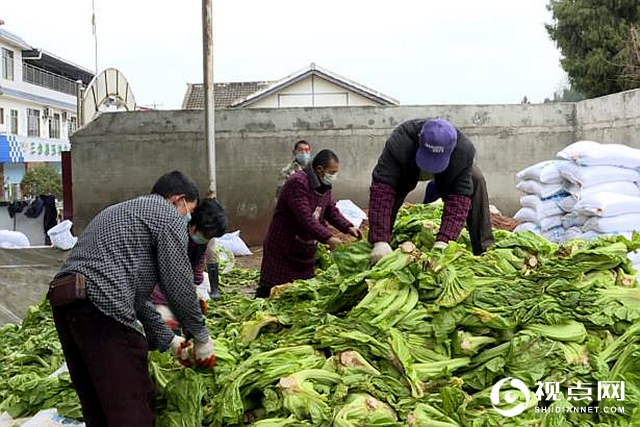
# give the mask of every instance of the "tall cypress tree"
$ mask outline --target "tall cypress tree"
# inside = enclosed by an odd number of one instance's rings
[[[640,87],[640,59],[637,54],[638,46],[633,43],[633,32],[640,19],[640,2],[636,0],[550,0],[547,9],[552,12],[553,22],[546,25],[547,32],[560,50],[562,56],[561,65],[568,75],[572,88],[590,97],[600,96],[621,91]]]

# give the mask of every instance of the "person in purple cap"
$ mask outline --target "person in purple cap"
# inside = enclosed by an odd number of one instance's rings
[[[480,254],[493,244],[494,240],[491,228],[489,206],[486,182],[481,172],[474,163],[475,148],[470,140],[446,119],[418,119],[406,121],[397,126],[387,140],[384,149],[372,174],[372,184],[370,188],[369,219],[370,224],[369,239],[374,246],[370,259],[374,263],[393,251],[390,245],[392,228],[399,210],[409,192],[414,189],[419,181],[430,180],[425,196],[425,204],[443,197],[444,206],[440,228],[433,248],[445,248],[448,242],[457,240],[466,221],[474,254]]]

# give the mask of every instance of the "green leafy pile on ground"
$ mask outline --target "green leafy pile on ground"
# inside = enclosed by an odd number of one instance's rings
[[[467,234],[443,251],[431,250],[441,207],[415,205],[402,210],[394,229],[395,252],[372,268],[369,263],[370,245],[364,241],[342,246],[325,259],[317,277],[278,288],[269,300],[256,300],[228,288],[242,289],[257,279],[255,272],[235,270],[224,276],[222,298],[213,304],[207,322],[215,341],[218,364],[213,371],[182,369],[168,354],[152,353],[149,366],[157,388],[158,426],[163,427],[192,426],[409,426],[462,427],[503,426],[628,426],[640,424],[640,343],[640,289],[627,253],[640,247],[640,235],[628,240],[620,237],[570,242],[562,247],[531,233],[496,232],[496,247],[480,257],[470,253]],[[31,414],[44,405],[78,409],[72,396],[43,402],[34,395],[61,361],[60,349],[44,303],[31,311],[21,328],[6,326],[0,336],[0,409],[19,415]],[[625,400],[597,399],[595,385],[599,381],[625,381]],[[492,386],[508,377],[521,380],[529,390],[527,394],[512,388],[516,383],[507,381],[492,397]],[[546,400],[549,390],[534,394],[542,383],[557,384],[556,400]],[[34,387],[25,387],[28,378],[10,385],[9,377],[35,374]],[[498,413],[522,403],[523,413],[511,418]],[[589,384],[592,389],[589,400],[570,399]],[[611,415],[603,409],[614,405],[625,412]],[[57,377],[62,391],[71,390],[64,377]],[[35,353],[41,360],[19,355]]]

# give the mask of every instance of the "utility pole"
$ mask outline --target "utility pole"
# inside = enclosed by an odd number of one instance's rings
[[[202,0],[202,19],[203,41],[203,68],[205,127],[205,135],[207,154],[209,186],[207,197],[213,198],[217,198],[216,169],[214,113],[215,113],[214,96],[213,55],[212,7],[212,0]],[[210,239],[206,252],[206,257],[207,275],[209,279],[211,296],[214,300],[218,298],[218,281],[219,273],[215,239]]]
[[[209,189],[209,197],[216,197],[217,193],[216,174],[215,137],[215,116],[214,93],[213,58],[213,42],[212,19],[212,0],[202,0],[203,51],[204,100],[205,124],[205,137],[207,150]]]
[[[95,74],[97,77],[98,73],[98,45],[97,38],[96,23],[95,4],[95,0],[92,0],[92,31],[94,38],[94,46]]]

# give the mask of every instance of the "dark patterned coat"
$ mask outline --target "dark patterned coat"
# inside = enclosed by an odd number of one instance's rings
[[[339,212],[332,198],[331,187],[321,184],[316,174],[310,166],[291,176],[284,185],[263,246],[263,256],[261,270],[261,281],[271,286],[283,284],[296,279],[314,278],[317,242],[325,243],[332,235],[327,223],[331,224],[343,233],[347,233],[352,224]]]

